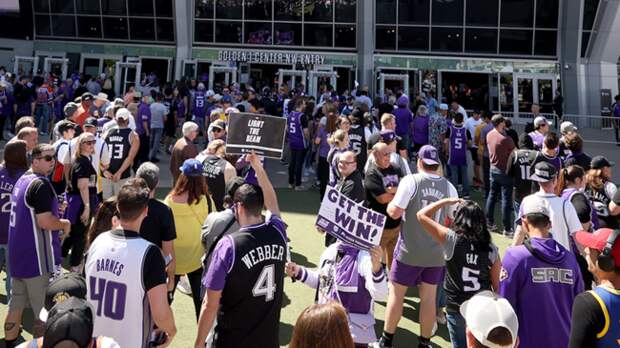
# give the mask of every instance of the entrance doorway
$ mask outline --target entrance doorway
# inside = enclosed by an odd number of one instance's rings
[[[258,94],[265,87],[269,87],[272,92],[278,83],[279,74],[278,73],[280,69],[290,69],[291,65],[264,64],[251,64],[249,71],[249,79],[248,84],[252,86]]]
[[[52,74],[55,76],[60,77],[60,79],[64,81],[67,77],[68,65],[68,59],[64,58],[50,58],[48,57],[44,59],[44,72]]]
[[[14,70],[14,74],[18,77],[25,76],[33,76],[37,72],[39,63],[39,58],[37,57],[19,56],[15,56]]]
[[[213,65],[209,67],[208,84],[208,89],[214,89],[216,86],[220,91],[223,86],[228,86],[233,83],[237,83],[237,67],[219,66],[213,66]]]
[[[394,69],[386,69],[380,68],[377,75],[377,87],[376,85],[377,94],[383,97],[388,91],[395,95],[399,91],[401,91],[408,96],[412,101],[419,90],[419,77],[418,70]]]
[[[150,80],[152,80],[155,76],[157,81],[148,81],[152,84],[155,82],[156,86],[162,86],[168,82],[170,74],[171,66],[171,58],[161,58],[141,57],[142,71],[147,75],[147,79],[150,75]]]
[[[539,104],[542,113],[550,115],[553,114],[553,101],[557,87],[557,78],[553,75],[527,74],[514,74],[512,83],[517,99],[514,103],[514,111],[519,118],[527,120],[532,118],[531,111],[532,104]]]
[[[342,95],[345,90],[351,91],[354,87],[354,82],[356,79],[355,73],[356,74],[354,67],[341,67],[339,66],[334,68],[337,74],[337,86],[336,90],[338,93],[338,95]]]
[[[124,95],[128,89],[132,86],[138,86],[140,82],[141,68],[141,63],[135,62],[116,62],[115,69],[114,82],[114,87],[116,95]]]
[[[98,76],[103,73],[106,77],[110,79],[113,85],[115,85],[116,79],[116,63],[121,62],[123,57],[119,55],[98,55],[82,54],[80,60],[80,67],[79,71],[87,77],[90,76]]]
[[[483,73],[461,72],[457,72],[439,71],[442,87],[441,96],[448,104],[455,101],[467,110],[478,109],[482,110],[487,109],[493,109],[489,95],[490,74]]]

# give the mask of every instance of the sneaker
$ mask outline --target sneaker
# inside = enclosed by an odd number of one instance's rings
[[[303,186],[297,186],[293,189],[296,191],[305,191],[305,190]]]
[[[506,237],[512,239],[514,236],[514,232],[512,231],[504,230],[502,234]]]
[[[192,291],[188,280],[186,276],[182,276],[179,281],[176,288],[182,293],[186,295],[192,295]]]
[[[487,228],[489,232],[498,232],[498,229],[496,225],[494,224],[487,224]]]
[[[464,195],[463,194],[463,199],[468,200],[472,199],[470,198],[472,197],[468,194]]]
[[[292,184],[289,184],[288,187],[289,189],[293,189],[296,187]]]

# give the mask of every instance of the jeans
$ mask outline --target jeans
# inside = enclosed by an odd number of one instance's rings
[[[321,157],[319,156],[317,168],[317,176],[320,183],[320,196],[321,202],[325,193],[327,184],[329,180],[329,164],[326,157]]]
[[[486,203],[486,212],[487,224],[492,225],[494,224],[494,213],[495,203],[499,200],[501,195],[502,222],[505,231],[512,231],[512,209],[511,205],[513,188],[513,179],[498,168],[493,167],[490,171],[490,191]]]
[[[7,300],[11,299],[10,298],[11,290],[11,280],[8,259],[8,246],[7,244],[4,244],[0,245],[0,271],[5,265],[5,272],[6,280],[5,284],[6,288]]]
[[[159,152],[160,144],[163,133],[163,128],[152,128],[151,131],[150,141],[150,145],[149,160],[152,159],[156,159]]]
[[[514,230],[512,231],[516,231],[517,224],[516,223],[519,218],[519,215],[521,202],[519,202],[515,200],[513,204],[514,214],[514,222],[515,220],[514,226]]]
[[[489,157],[487,157],[483,156],[482,167],[482,173],[484,185],[484,197],[485,201],[488,198],[490,189],[490,161]]]
[[[455,186],[457,186],[460,175],[462,182],[462,196],[469,196],[470,192],[469,193],[468,170],[467,165],[449,165],[450,171],[450,179]]]
[[[288,179],[289,185],[301,186],[302,180],[302,173],[303,165],[305,157],[306,149],[296,149],[290,148],[290,158],[288,174],[290,175]]]
[[[50,110],[50,106],[46,104],[37,104],[35,108],[35,124],[39,131],[43,133],[47,133],[49,125]]]
[[[437,313],[439,313],[439,310],[445,307],[447,302],[446,295],[445,291],[443,287],[443,281],[442,281],[437,285],[436,292],[436,305]]]
[[[447,324],[451,343],[453,348],[467,348],[466,335],[466,324],[464,318],[457,312],[447,312]]]

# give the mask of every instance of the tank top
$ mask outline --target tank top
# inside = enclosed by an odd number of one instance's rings
[[[225,174],[224,176],[227,161],[224,159],[214,155],[208,155],[203,162],[206,178],[210,194],[214,201],[215,205],[217,211],[221,211],[224,209],[223,204],[225,193]]]
[[[596,346],[602,348],[618,346],[618,337],[620,337],[620,325],[616,324],[620,321],[620,311],[617,309],[620,308],[620,292],[617,290],[612,290],[599,286],[590,291],[589,291],[598,302],[605,316],[605,326],[603,330],[597,334],[597,339]]]
[[[350,129],[348,134],[350,142],[350,149],[354,152],[356,156],[357,166],[360,170],[364,168],[367,158],[367,145],[365,137],[365,128],[360,125],[353,125]]]
[[[449,153],[449,157],[448,164],[453,165],[463,166],[467,164],[466,158],[467,152],[467,129],[461,126],[459,127],[452,125],[450,127],[451,131],[450,134]]]
[[[125,159],[128,157],[131,146],[129,139],[131,132],[132,132],[130,128],[125,128],[121,129],[117,128],[113,128],[107,135],[105,141],[108,146],[110,157],[110,162],[108,170],[112,173],[117,172],[121,167]],[[127,168],[121,175],[121,179],[125,179],[130,177],[130,168]]]
[[[296,150],[304,150],[306,147],[301,122],[302,112],[294,111],[289,113],[287,117],[288,121],[288,136],[290,148]]]

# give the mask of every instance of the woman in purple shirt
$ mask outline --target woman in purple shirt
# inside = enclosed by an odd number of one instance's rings
[[[417,113],[413,120],[413,132],[412,136],[413,142],[413,152],[417,153],[421,147],[428,144],[429,138],[429,121],[428,110],[426,106],[420,105],[418,108]]]
[[[317,174],[320,185],[320,196],[322,200],[329,178],[329,164],[327,160],[330,148],[328,141],[328,139],[337,128],[336,123],[338,119],[336,113],[330,111],[325,118],[321,119],[318,131],[314,141],[316,146],[318,144],[318,152],[319,158],[317,168]]]

